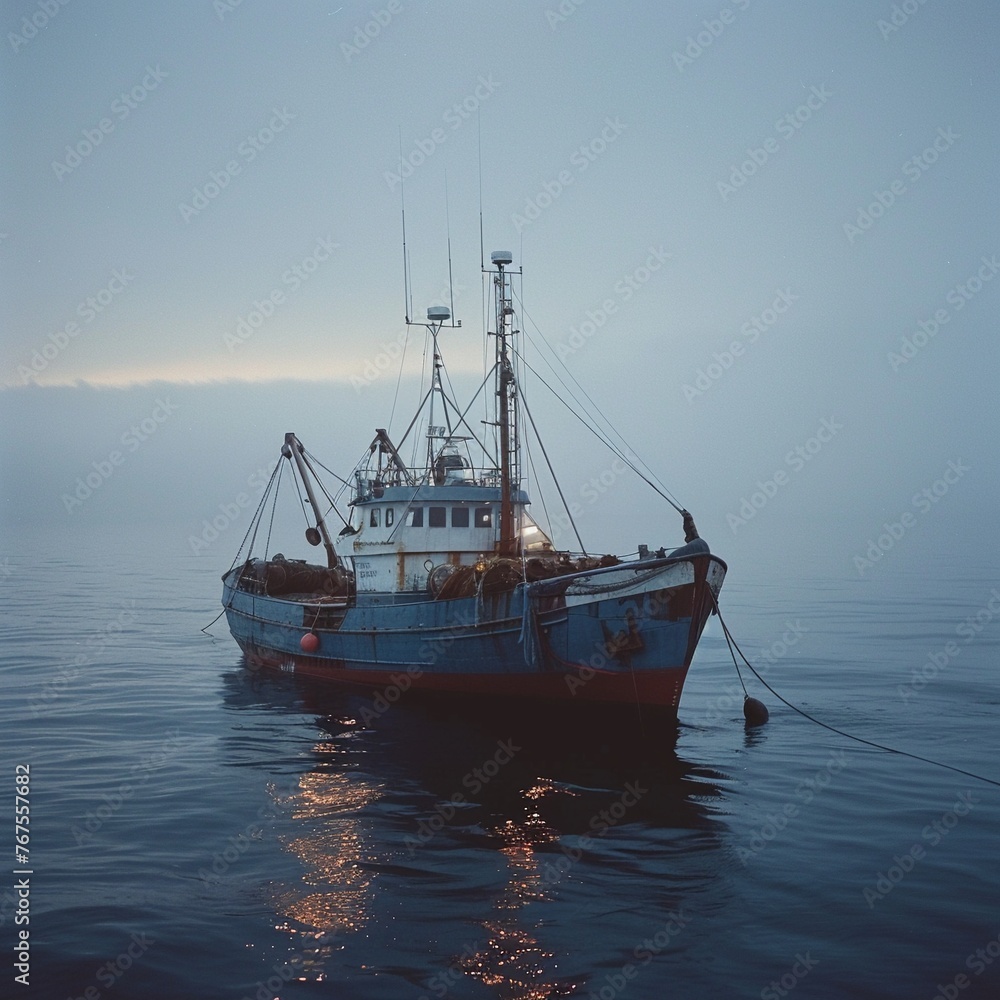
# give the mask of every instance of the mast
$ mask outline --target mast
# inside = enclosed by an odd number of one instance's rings
[[[513,261],[510,251],[493,251],[491,261],[497,268],[494,283],[496,319],[497,354],[496,377],[498,405],[497,420],[499,425],[500,443],[501,498],[499,555],[515,556],[518,550],[512,494],[520,485],[516,381],[508,348],[508,339],[514,334],[509,322],[513,312],[509,287],[510,280],[503,267]]]

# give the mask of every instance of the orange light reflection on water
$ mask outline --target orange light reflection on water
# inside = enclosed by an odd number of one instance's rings
[[[543,949],[531,926],[524,926],[522,910],[527,904],[544,902],[552,897],[552,888],[546,883],[536,847],[558,840],[559,832],[547,824],[536,811],[534,802],[553,789],[544,782],[522,791],[525,801],[525,818],[521,823],[509,818],[494,831],[502,840],[500,852],[507,860],[510,876],[506,887],[494,904],[494,915],[482,922],[489,936],[488,942],[462,965],[466,974],[495,989],[501,1000],[545,1000],[554,995],[562,996],[572,991],[572,985],[549,977],[548,966],[555,953]],[[535,928],[541,923],[539,919],[533,922]]]

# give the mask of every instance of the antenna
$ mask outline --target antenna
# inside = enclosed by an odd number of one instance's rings
[[[483,233],[483,210],[482,187],[482,164],[481,141],[481,110],[477,109],[478,143],[479,190],[479,211],[480,233],[481,267],[481,271],[485,270],[485,263]]]
[[[445,187],[446,209],[446,222],[448,257],[449,285],[449,291],[451,311],[451,317],[454,317],[454,304],[452,274],[452,262],[450,236],[450,219],[447,178],[447,172],[445,169]]]
[[[401,126],[399,132],[400,176],[400,190],[402,225],[402,241],[404,276],[404,316],[406,324],[410,325],[410,314],[412,310],[412,296],[410,284],[408,258],[406,244],[405,221],[404,185],[403,174],[403,158],[401,132]]]

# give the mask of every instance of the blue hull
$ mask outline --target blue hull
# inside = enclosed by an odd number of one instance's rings
[[[705,551],[695,555],[645,560],[532,583],[522,583],[502,593],[435,601],[429,594],[364,594],[349,601],[332,602],[311,594],[271,596],[240,588],[241,566],[225,576],[223,600],[232,634],[252,663],[371,689],[396,688],[529,699],[646,704],[676,709],[691,659],[725,575],[725,563]],[[303,636],[317,636],[317,648],[303,650]]]

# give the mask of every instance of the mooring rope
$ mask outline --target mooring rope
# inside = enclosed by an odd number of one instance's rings
[[[886,752],[903,756],[952,771],[980,781],[1000,787],[1000,781],[939,761],[872,741],[852,734],[833,726],[818,719],[789,701],[776,691],[754,668],[732,636],[724,620],[714,594],[709,590],[727,642],[731,644],[731,649],[734,647],[746,665],[763,686],[788,707],[811,722],[848,739]]]

